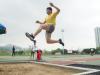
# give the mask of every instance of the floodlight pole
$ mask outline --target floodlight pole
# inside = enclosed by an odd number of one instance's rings
[[[64,41],[64,29],[61,29],[62,37],[63,43]],[[64,53],[64,45],[63,47],[63,55]]]

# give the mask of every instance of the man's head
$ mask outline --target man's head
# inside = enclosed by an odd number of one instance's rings
[[[46,11],[48,15],[52,13],[52,8],[51,7],[47,7]]]

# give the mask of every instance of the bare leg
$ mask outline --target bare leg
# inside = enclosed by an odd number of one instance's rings
[[[34,34],[33,35],[34,37],[38,35],[42,30],[42,28],[38,28]]]
[[[52,40],[51,37],[51,33],[47,33],[46,31],[46,40],[48,44],[59,43],[59,40]]]
[[[42,29],[47,30],[48,26],[44,24],[41,24],[40,26],[33,35],[34,37],[38,35],[42,30]]]

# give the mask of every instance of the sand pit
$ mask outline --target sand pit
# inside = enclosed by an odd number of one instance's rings
[[[71,75],[82,72],[84,71],[69,68],[63,68],[52,66],[38,64],[32,63],[18,63],[14,64],[0,64],[0,75]]]

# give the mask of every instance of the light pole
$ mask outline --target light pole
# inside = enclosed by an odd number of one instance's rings
[[[61,29],[62,37],[63,43],[64,41],[64,29]],[[64,53],[64,45],[63,47],[63,55]]]

